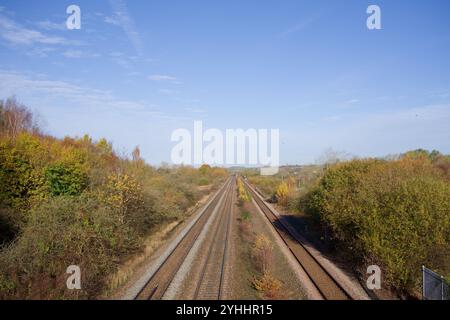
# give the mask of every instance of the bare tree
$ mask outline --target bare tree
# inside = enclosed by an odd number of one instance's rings
[[[4,104],[2,100],[0,100],[0,134],[4,131],[4,127],[5,125],[3,113],[4,109]]]
[[[136,146],[132,152],[132,160],[135,162],[137,162],[141,160],[140,150],[139,146]]]
[[[336,151],[331,148],[327,148],[322,154],[316,161],[317,164],[326,166],[334,164],[351,159],[352,157],[350,154],[344,151]]]
[[[39,131],[37,123],[35,118],[32,112],[25,106],[21,104],[17,101],[15,97],[12,97],[0,102],[0,119],[0,133],[12,137],[16,137],[19,133],[24,131],[35,132]]]

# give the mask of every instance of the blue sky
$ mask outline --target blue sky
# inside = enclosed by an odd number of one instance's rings
[[[279,128],[281,137],[281,163],[313,163],[328,147],[360,156],[381,156],[418,148],[436,149],[450,154],[450,2],[446,0],[336,1],[121,1],[50,1],[0,0],[0,99],[14,94],[45,119],[45,131],[56,136],[81,136],[86,133],[96,138],[107,137],[119,152],[129,152],[138,144],[145,159],[150,163],[170,162],[171,132],[178,128],[192,129],[194,120],[202,120],[206,128]],[[382,15],[382,30],[368,30],[366,26],[368,4],[379,4]],[[81,7],[81,30],[65,29],[66,9],[71,3]]]

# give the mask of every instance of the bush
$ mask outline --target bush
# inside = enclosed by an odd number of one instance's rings
[[[249,181],[252,185],[257,186],[258,190],[264,194],[266,196],[272,195],[275,194],[278,187],[282,180],[278,175],[274,176],[266,176],[257,175],[253,176],[248,176]]]
[[[277,279],[269,273],[265,273],[260,277],[255,277],[252,282],[255,289],[261,292],[263,299],[270,300],[282,299],[283,295],[281,292],[282,287],[282,283]]]
[[[130,227],[120,221],[120,212],[102,206],[93,199],[89,198],[78,198],[56,197],[32,210],[30,219],[17,241],[5,248],[0,256],[0,268],[3,290],[0,294],[0,298],[12,297],[46,299],[75,298],[91,298],[96,296],[102,286],[102,280],[114,267],[124,253],[138,248],[136,236]],[[69,265],[79,265],[82,272],[82,291],[76,293],[66,289],[66,270]]]
[[[273,247],[269,239],[262,234],[258,234],[255,238],[253,244],[251,252],[252,257],[255,266],[258,271],[263,274],[269,273],[272,263],[272,255]]]
[[[88,183],[88,178],[86,173],[78,166],[70,166],[62,164],[49,165],[45,170],[45,175],[47,184],[50,192],[52,196],[67,195],[80,195],[83,190],[87,187]]]
[[[23,143],[25,139],[28,140],[26,136],[22,136],[14,143],[10,140],[6,140],[0,141],[0,182],[0,200],[3,204],[18,207],[26,206],[29,198],[33,192],[43,185],[43,179],[42,174],[36,169],[30,150],[34,148],[34,144]]]
[[[19,211],[6,207],[0,207],[0,249],[3,244],[12,241],[19,232],[21,225],[23,225],[23,218]]]
[[[335,238],[340,242],[351,257],[359,257],[359,263],[377,264],[384,269],[384,282],[396,288],[411,293],[419,286],[421,265],[425,265],[448,275],[450,268],[450,200],[450,184],[439,169],[432,165],[431,160],[421,157],[416,158],[406,157],[395,161],[369,160],[356,160],[336,165],[328,169],[318,186],[303,199],[304,210],[330,228]]]
[[[210,184],[209,178],[208,180],[206,177],[202,177],[199,181],[198,185],[201,186],[205,186]]]
[[[238,178],[237,180],[238,192],[238,200],[239,206],[241,206],[246,202],[248,202],[252,200],[251,196],[247,190],[241,178]]]
[[[59,139],[41,134],[35,124],[34,117],[27,108],[12,99],[0,104],[0,299],[23,298],[45,299],[64,298],[96,298],[104,291],[106,276],[115,271],[118,264],[141,247],[149,235],[165,222],[181,218],[210,188],[197,188],[207,181],[214,189],[227,175],[226,170],[207,166],[201,168],[164,166],[157,168],[147,165],[140,157],[140,151],[137,147],[132,154],[132,159],[116,156],[111,145],[105,138],[95,142],[89,136]],[[70,291],[66,290],[67,268],[71,264],[80,266],[82,273],[82,291]]]

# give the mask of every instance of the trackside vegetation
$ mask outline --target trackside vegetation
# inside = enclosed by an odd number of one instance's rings
[[[301,173],[283,177],[283,181],[271,191],[281,207],[291,211],[292,203],[296,203],[295,211],[310,217],[316,226],[325,232],[324,237],[329,239],[336,251],[365,276],[365,268],[369,265],[376,264],[382,268],[383,285],[396,291],[400,296],[420,296],[421,284],[421,266],[425,265],[450,279],[450,157],[435,151],[416,150],[388,159],[355,159],[319,166],[314,170],[320,173],[317,178],[306,183]],[[296,180],[295,184],[287,182],[292,178]]]
[[[225,179],[226,170],[204,166],[199,169],[189,167],[149,166],[140,156],[139,148],[135,149],[130,157],[116,155],[112,146],[105,138],[95,141],[90,137],[58,139],[42,133],[34,120],[34,114],[14,99],[0,100],[0,299],[90,299],[99,297],[105,289],[107,277],[114,273],[122,262],[141,250],[145,239],[163,225],[183,218],[186,212],[204,195]],[[81,268],[82,290],[67,290],[66,285],[66,268],[71,265],[77,265]]]
[[[447,173],[434,166],[428,157],[415,157],[407,156],[397,161],[369,160],[357,160],[337,165],[328,169],[319,183],[303,200],[305,211],[332,230],[333,237],[340,243],[340,249],[347,251],[348,256],[356,257],[359,263],[366,265],[377,264],[383,269],[384,283],[406,293],[411,293],[421,287],[421,266],[426,265],[442,274],[449,275],[450,271],[450,182]]]

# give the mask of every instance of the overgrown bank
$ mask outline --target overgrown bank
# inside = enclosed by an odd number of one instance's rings
[[[291,210],[294,202],[296,210],[307,214],[323,230],[327,232],[323,235],[350,264],[360,268],[363,273],[368,265],[377,264],[383,269],[383,287],[395,289],[400,295],[418,295],[421,287],[421,266],[425,265],[450,279],[450,158],[437,152],[428,153],[422,150],[407,153],[395,159],[371,159],[347,161],[327,166],[318,179],[306,184],[296,174],[286,175],[272,192],[280,205]],[[317,171],[322,171],[318,166]]]
[[[0,102],[0,244],[0,299],[26,298],[49,299],[96,298],[104,290],[106,279],[125,258],[141,249],[144,239],[163,223],[179,219],[206,191],[202,186],[220,183],[227,174],[224,170],[207,166],[197,169],[189,167],[153,167],[145,164],[137,147],[130,158],[117,155],[113,150],[112,145],[104,139],[93,141],[90,137],[58,139],[41,133],[33,120],[33,113],[13,99]],[[71,265],[79,265],[82,275],[82,290],[66,290],[66,268]]]

